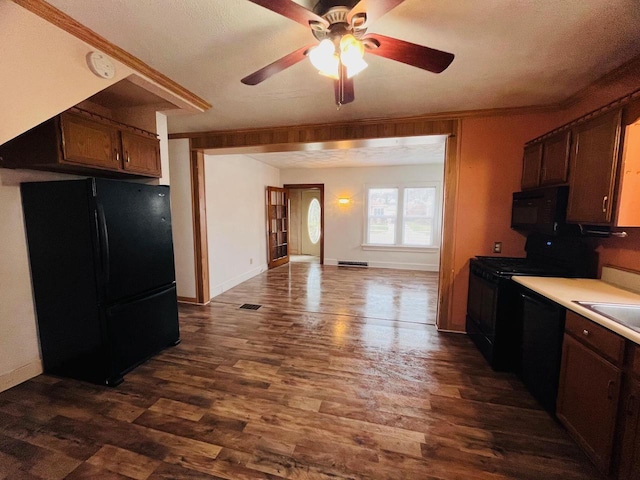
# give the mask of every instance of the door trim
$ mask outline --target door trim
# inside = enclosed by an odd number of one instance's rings
[[[321,217],[320,218],[320,264],[323,265],[324,263],[324,215],[325,213],[324,184],[286,184],[282,187],[289,190],[296,189],[305,190],[312,189],[318,189],[320,194]],[[288,217],[290,220],[290,212],[288,212]]]
[[[331,124],[300,127],[264,128],[251,131],[251,135],[245,136],[248,132],[243,130],[193,133],[188,135],[172,134],[169,138],[190,138],[190,148],[201,151],[210,150],[224,151],[227,145],[239,145],[230,149],[230,153],[245,153],[257,146],[249,140],[258,139],[264,142],[260,149],[270,148],[274,151],[280,151],[297,149],[304,150],[309,143],[317,142],[320,147],[333,148],[342,141],[348,142],[351,147],[361,143],[366,144],[367,140],[362,138],[390,138],[414,136],[448,135],[445,154],[443,217],[441,240],[437,318],[436,323],[438,330],[461,333],[461,330],[453,329],[453,303],[456,272],[455,260],[456,248],[456,216],[459,178],[461,145],[460,139],[462,126],[462,121],[457,113],[436,118],[392,119],[373,122],[353,122],[341,129],[339,124]],[[324,249],[322,244],[321,254],[324,261]],[[321,214],[324,223],[324,207]],[[299,135],[296,129],[302,130]],[[356,127],[362,125],[362,130]]]
[[[289,192],[286,188],[280,187],[267,186],[265,190],[266,228],[267,242],[266,241],[267,253],[267,263],[268,269],[276,268],[289,262],[290,218],[290,211]],[[277,210],[281,204],[272,205],[272,192],[279,192],[283,194],[285,212],[286,230],[283,232],[287,235],[286,242],[286,255],[273,259],[272,254],[275,250],[272,235],[275,233],[277,239],[282,231],[279,225],[274,233],[271,229],[273,220],[277,224],[281,217],[272,217],[272,212],[271,208],[273,207]],[[276,243],[276,245],[282,245],[282,243]]]
[[[196,303],[205,304],[211,300],[210,293],[209,268],[207,227],[206,204],[205,171],[204,156],[203,151],[191,150],[191,159],[190,169],[192,192],[192,207],[194,238],[194,252],[196,299]]]

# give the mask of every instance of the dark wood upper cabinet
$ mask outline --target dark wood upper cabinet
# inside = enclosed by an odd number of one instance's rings
[[[575,127],[573,131],[574,143],[570,153],[570,168],[571,174],[567,218],[568,222],[591,224],[609,224],[612,220],[614,184],[615,185],[621,126],[621,110],[616,110],[589,120]]]
[[[89,120],[82,116],[63,112],[59,119],[59,125],[62,137],[62,154],[61,163],[79,164],[109,169],[119,169],[119,147],[118,130],[112,126]]]
[[[159,143],[156,139],[124,131],[122,133],[122,144],[123,166],[127,172],[154,176],[160,172],[160,156]]]
[[[542,143],[536,143],[531,145],[526,146],[524,150],[523,163],[523,167],[521,183],[522,190],[538,187],[540,183],[540,174],[543,148]]]
[[[156,135],[136,127],[126,125],[75,107],[48,120],[4,144],[0,146],[0,167],[13,168],[21,168],[81,174],[121,177],[132,175],[154,177],[161,177],[159,141]]]
[[[545,186],[563,184],[567,182],[571,135],[571,131],[563,131],[544,140],[543,145],[540,179],[540,185]]]

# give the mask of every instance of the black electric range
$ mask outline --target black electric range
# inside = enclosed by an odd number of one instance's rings
[[[521,304],[518,285],[510,279],[517,275],[565,277],[595,277],[597,262],[597,258],[590,248],[578,238],[559,238],[535,234],[531,234],[527,239],[525,248],[527,257],[478,256],[470,260],[470,268],[466,323],[467,332],[494,370],[519,372],[521,365],[521,341],[522,337]]]

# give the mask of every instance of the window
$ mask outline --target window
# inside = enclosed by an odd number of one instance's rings
[[[320,236],[320,215],[321,211],[319,202],[315,197],[310,202],[308,211],[307,224],[309,237],[311,241],[314,245],[318,243]]]
[[[370,188],[368,194],[368,208],[369,212],[368,219],[367,243],[371,244],[390,245],[395,244],[398,204],[398,188]]]
[[[403,229],[403,245],[427,246],[433,244],[433,229],[435,206],[435,187],[428,188],[404,188],[403,217],[402,223]]]
[[[417,247],[434,247],[438,242],[439,221],[438,190],[437,185],[413,185],[411,186],[377,187],[368,187],[367,192],[367,209],[365,245]]]

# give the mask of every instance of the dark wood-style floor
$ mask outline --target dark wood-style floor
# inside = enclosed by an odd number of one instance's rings
[[[586,479],[599,477],[569,437],[533,400],[514,375],[493,373],[465,335],[438,334],[433,324],[437,278],[433,273],[367,269],[347,269],[309,264],[294,264],[269,271],[219,296],[208,306],[180,306],[182,344],[167,350],[132,371],[116,389],[42,375],[0,394],[0,479],[280,479]],[[263,304],[258,311],[238,309],[242,303]]]

